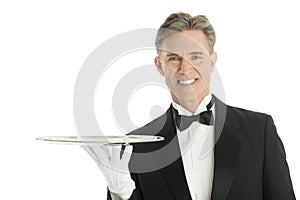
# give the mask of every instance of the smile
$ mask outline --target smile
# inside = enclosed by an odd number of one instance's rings
[[[188,85],[193,83],[198,79],[194,78],[196,79],[184,80],[178,80],[178,83],[182,85]]]

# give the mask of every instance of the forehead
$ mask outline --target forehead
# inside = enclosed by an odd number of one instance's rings
[[[205,53],[209,52],[209,49],[206,36],[205,35],[201,30],[193,30],[191,31],[175,32],[165,38],[159,47],[159,49],[163,51],[164,52],[170,52],[179,54],[183,52],[200,52]]]

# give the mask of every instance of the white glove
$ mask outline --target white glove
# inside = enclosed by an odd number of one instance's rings
[[[114,146],[106,145],[105,146],[101,145],[85,145],[81,147],[83,147],[94,160],[97,164],[102,173],[106,179],[108,188],[111,194],[113,200],[121,199],[122,200],[129,199],[132,193],[135,188],[135,183],[131,178],[128,165],[132,153],[133,145],[127,145],[121,158],[120,154],[121,150],[121,145]]]

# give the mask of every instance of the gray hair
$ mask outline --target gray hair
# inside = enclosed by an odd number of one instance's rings
[[[174,13],[167,17],[163,24],[160,27],[157,33],[155,43],[157,50],[159,50],[159,46],[166,37],[172,32],[179,32],[193,30],[200,30],[203,32],[207,39],[208,45],[210,49],[210,53],[212,53],[214,49],[214,45],[216,40],[216,37],[214,29],[207,18],[203,15],[199,15],[195,16],[194,17],[187,13],[180,12],[178,13]]]

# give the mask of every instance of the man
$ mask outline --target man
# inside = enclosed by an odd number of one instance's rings
[[[171,199],[186,200],[190,199],[197,200],[251,200],[290,200],[295,199],[283,145],[277,133],[271,116],[226,105],[211,93],[209,86],[210,78],[217,60],[217,55],[214,51],[216,36],[213,28],[205,16],[191,16],[186,13],[174,13],[167,18],[158,31],[156,39],[156,46],[158,55],[155,59],[155,64],[159,73],[163,76],[170,91],[173,102],[165,114],[146,125],[129,134],[156,135],[163,136],[166,141],[146,144],[136,144],[132,146],[126,147],[124,157],[119,157],[119,149],[110,149],[109,153],[102,147],[87,147],[89,154],[95,159],[107,180],[109,192],[108,199],[157,200],[167,200]],[[121,173],[111,169],[117,166],[130,173]],[[109,163],[108,166],[102,163]]]

